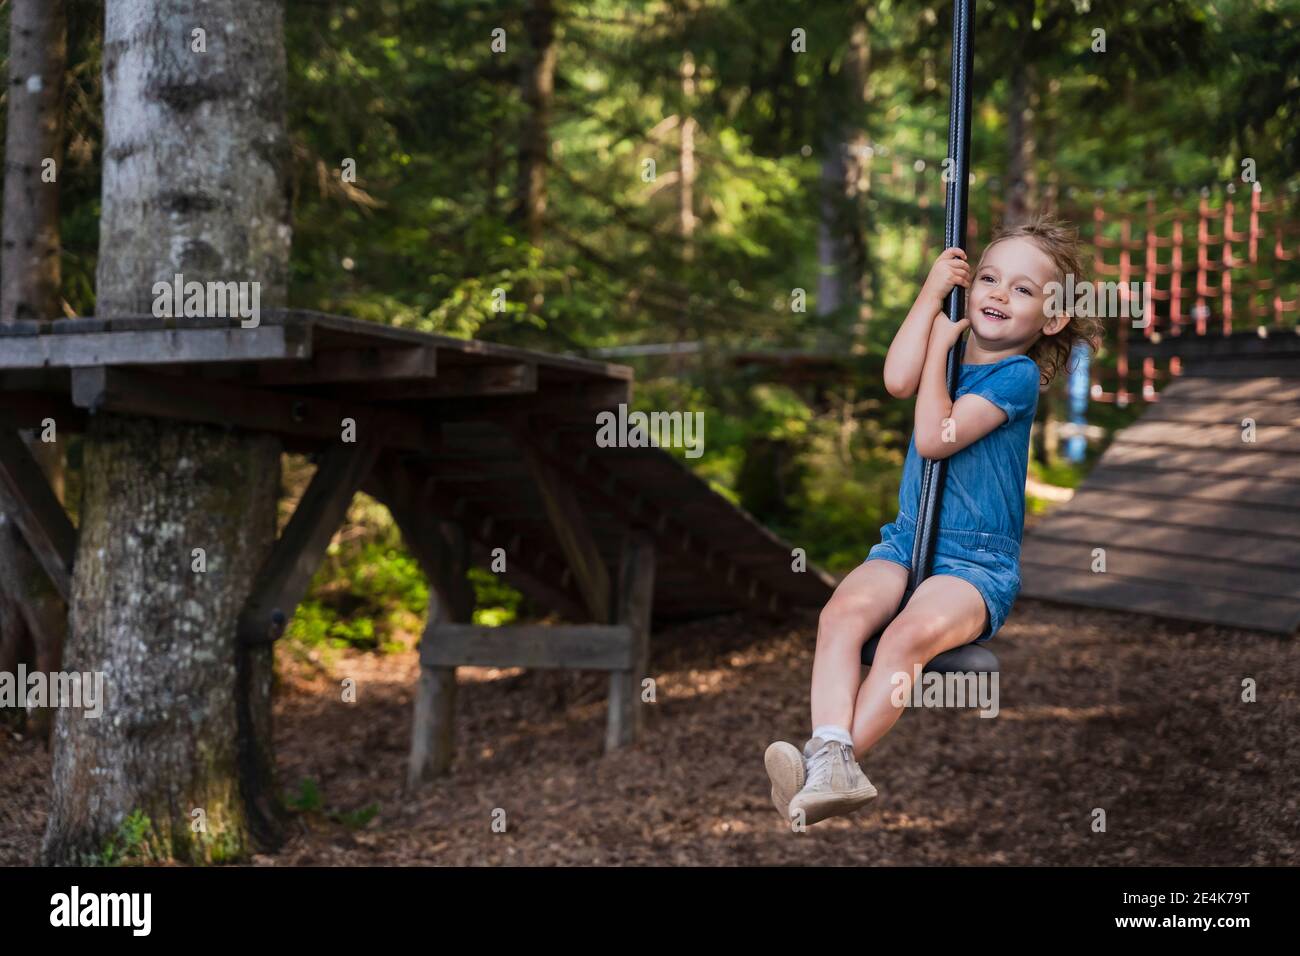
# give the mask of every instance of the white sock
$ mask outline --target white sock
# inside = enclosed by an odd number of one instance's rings
[[[851,748],[853,744],[851,736],[847,729],[836,725],[822,725],[814,728],[812,735],[815,738],[821,738],[824,742],[837,741]]]

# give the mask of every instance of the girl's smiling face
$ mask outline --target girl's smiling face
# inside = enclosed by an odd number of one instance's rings
[[[968,298],[967,315],[971,319],[972,334],[981,348],[994,352],[1023,352],[1036,341],[1040,333],[1053,334],[1061,329],[1069,319],[1066,315],[1050,316],[1046,309],[1049,283],[1063,281],[1050,257],[1029,239],[1017,237],[999,241],[986,250],[975,272]]]

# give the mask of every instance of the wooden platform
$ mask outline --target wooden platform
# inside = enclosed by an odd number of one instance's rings
[[[1289,336],[1268,346],[1252,335],[1163,346],[1183,359],[1185,376],[1165,388],[1137,423],[1119,433],[1072,500],[1027,529],[1022,554],[1022,596],[1291,634],[1300,626],[1300,336]],[[1105,549],[1105,573],[1093,572],[1096,549]],[[1254,442],[1243,441],[1245,418],[1254,420]]]
[[[383,456],[371,475],[402,467],[419,485],[412,490],[433,513],[463,526],[479,559],[502,547],[508,556],[506,579],[544,607],[580,617],[586,605],[553,527],[536,473],[540,465],[576,494],[608,569],[618,569],[621,539],[634,528],[652,536],[656,554],[654,614],[657,619],[684,619],[744,608],[775,610],[793,605],[819,606],[829,596],[834,581],[815,567],[801,573],[791,571],[791,547],[708,487],[669,452],[656,448],[602,448],[595,446],[595,414],[631,400],[632,371],[624,366],[416,332],[331,315],[293,310],[263,313],[259,327],[247,330],[231,319],[69,319],[46,325],[23,323],[0,330],[0,427],[35,427],[47,415],[74,431],[84,427],[87,415],[102,409],[274,432],[293,450],[315,453],[338,441],[341,419],[353,418],[362,434],[382,432]]]
[[[288,523],[275,543],[239,616],[238,637],[245,645],[265,644],[282,636],[356,491],[365,490],[386,504],[430,583],[429,613],[421,645],[407,783],[412,788],[447,771],[454,756],[456,668],[462,664],[606,670],[610,681],[606,749],[634,742],[644,727],[652,622],[744,609],[775,613],[792,606],[820,606],[830,596],[834,581],[817,567],[794,571],[792,549],[708,486],[668,451],[653,446],[631,447],[598,445],[598,414],[631,405],[632,372],[624,366],[414,332],[330,315],[285,310],[265,313],[249,328],[232,319],[135,317],[26,323],[0,328],[0,480],[13,502],[16,523],[56,589],[68,601],[78,535],[18,431],[55,423],[60,440],[109,412],[276,434],[288,449],[313,453],[318,467]],[[472,625],[473,595],[466,573],[473,562],[497,571],[540,606],[573,623],[485,628]]]

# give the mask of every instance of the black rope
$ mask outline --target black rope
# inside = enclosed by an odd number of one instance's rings
[[[948,153],[949,159],[947,193],[945,208],[945,248],[956,246],[966,249],[966,226],[968,211],[968,195],[973,37],[972,25],[974,0],[954,0]],[[906,605],[912,594],[930,574],[936,543],[947,459],[924,459],[909,583],[902,605]],[[960,338],[947,355],[946,380],[950,397],[955,396],[964,348]],[[963,287],[956,286],[949,295],[945,310],[950,321],[959,322],[964,315],[965,300]]]

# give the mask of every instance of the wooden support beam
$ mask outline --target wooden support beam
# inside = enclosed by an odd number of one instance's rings
[[[66,391],[60,394],[46,391],[0,391],[0,428],[17,429],[41,429],[47,419],[52,419],[60,433],[82,431],[85,425],[86,413],[70,404]]]
[[[406,787],[413,791],[429,780],[448,772],[454,756],[454,719],[457,688],[455,665],[424,663],[425,652],[438,642],[437,634],[441,626],[465,622],[471,619],[475,598],[467,577],[470,541],[458,525],[438,519],[434,511],[424,505],[422,497],[423,479],[413,466],[401,463],[393,454],[384,457],[372,480],[376,496],[388,507],[403,536],[404,541],[424,570],[430,591],[426,624],[421,643],[422,664],[416,690]]]
[[[715,563],[726,569],[728,583],[749,588],[754,576],[726,557],[666,510],[652,503],[647,503],[637,521],[637,525],[651,528],[662,543],[670,544],[673,553],[682,555],[695,564],[702,566],[708,554],[716,554]],[[613,471],[606,471],[597,464],[598,456],[590,456],[582,472],[565,472],[569,485],[594,507],[606,507],[618,514],[626,508],[625,502],[637,496],[637,488],[623,483]],[[559,466],[562,462],[579,460],[584,453],[559,440],[548,418],[534,423],[533,428],[548,433],[548,440],[534,447],[538,454]],[[776,615],[784,602],[771,587],[759,580],[758,587],[759,606]],[[620,449],[601,449],[600,456],[615,452]],[[652,453],[663,454],[655,449],[648,449]]]
[[[544,395],[526,396],[504,394],[485,398],[451,398],[439,403],[439,417],[450,422],[493,421],[508,423],[525,416],[541,412],[561,418],[583,417],[591,421],[591,434],[596,434],[595,414],[630,401],[631,390],[628,381],[618,381],[575,385],[564,389],[549,387],[543,390]]]
[[[68,392],[70,370],[65,368],[35,368],[33,369],[0,370],[0,394],[7,392]],[[11,339],[0,334],[0,349]],[[4,330],[0,326],[0,333]]]
[[[531,473],[525,470],[505,467],[474,470],[439,470],[430,474],[430,480],[442,485],[447,484],[473,485],[477,486],[487,483],[507,485],[520,482],[528,482],[532,480]],[[518,462],[517,456],[512,462]]]
[[[448,773],[455,753],[455,705],[457,694],[456,667],[427,664],[422,661],[412,731],[412,740],[408,763],[407,788],[413,790],[423,781]],[[429,589],[429,604],[425,629],[420,646],[422,655],[438,643],[438,632],[441,627],[470,620],[474,606],[474,593],[468,579],[468,540],[461,527],[445,522],[438,526],[433,524],[422,548],[427,552],[432,544],[441,551]]]
[[[306,324],[331,338],[338,334],[368,339],[380,335],[389,340],[404,340],[418,345],[435,339],[438,348],[505,361],[536,361],[539,353],[521,348],[497,344],[474,339],[463,339],[412,331],[358,319],[305,310],[262,310],[263,323]],[[545,364],[550,368],[577,376],[621,379],[630,382],[634,372],[628,366],[563,355],[545,355]]]
[[[310,358],[312,349],[310,328],[300,326],[261,326],[246,329],[236,325],[229,328],[202,329],[184,328],[163,328],[145,331],[86,332],[75,334],[65,332],[28,336],[7,336],[0,352],[0,369],[56,367],[82,367],[106,365],[178,364]]]
[[[76,547],[77,533],[36,460],[19,434],[4,428],[0,433],[0,479],[16,506],[13,518],[24,538],[64,602],[70,601],[71,577]]]
[[[402,532],[408,547],[424,567],[438,559],[436,549],[421,556],[419,550],[429,539],[428,535],[417,531],[421,519],[416,515],[435,515],[445,519],[452,517],[464,527],[481,533],[488,514],[463,499],[450,499],[441,493],[441,481],[425,471],[426,465],[400,464],[395,456],[384,456],[364,488],[389,509]],[[548,558],[547,543],[535,535],[524,533],[516,523],[493,514],[499,526],[493,528],[500,540],[488,540],[480,534],[473,537],[472,550],[480,565],[487,566],[491,547],[506,546],[507,556],[506,580],[538,604],[571,619],[581,619],[588,614],[581,597],[557,579],[553,580],[544,573],[549,565],[552,570],[564,564],[560,558]],[[411,501],[413,506],[403,506],[403,499]]]
[[[436,347],[396,347],[392,348],[374,348],[318,350],[309,363],[281,363],[260,365],[256,371],[258,384],[269,386],[353,382],[371,383],[402,379],[433,379],[437,374]]]
[[[413,793],[425,782],[448,773],[455,753],[454,724],[455,705],[457,693],[456,672],[454,667],[421,666],[417,683],[412,721],[412,737],[407,769],[406,788]],[[430,639],[430,630],[426,627],[422,643]]]
[[[432,639],[421,644],[421,665],[446,667],[455,665],[559,669],[625,671],[633,665],[631,628],[620,625],[530,625],[483,627],[468,625],[442,624],[432,632]]]
[[[522,433],[516,434],[523,456],[534,478],[554,533],[573,572],[593,620],[602,623],[610,621],[611,597],[610,576],[572,485],[547,462],[528,436]]]
[[[448,621],[468,621],[472,615],[475,604],[474,590],[468,579],[470,540],[458,523],[442,520],[433,513],[413,521],[408,518],[398,519],[394,517],[403,531],[403,538],[426,574],[430,587],[438,592],[440,617]],[[410,528],[424,528],[422,533]]]
[[[223,383],[200,382],[187,377],[160,375],[114,368],[97,367],[72,369],[72,394],[74,406],[92,411],[107,411],[194,422],[294,436],[307,436],[328,441],[341,438],[344,418],[356,421],[358,442],[374,438],[375,443],[424,450],[435,444],[436,424],[412,412],[399,409],[388,410],[321,397],[296,395]]]
[[[470,449],[448,449],[439,453],[439,460],[444,463],[479,463],[488,464],[505,462],[518,463],[519,459],[518,453],[512,449],[507,451],[482,452]]]
[[[298,506],[258,576],[256,586],[239,618],[239,637],[246,644],[270,643],[281,636],[297,605],[302,599],[335,531],[345,516],[349,505],[378,454],[379,448],[374,442],[348,443],[338,442],[326,451]]]
[[[537,392],[537,366],[530,363],[513,363],[502,365],[454,366],[442,369],[435,378],[425,377],[408,381],[377,381],[358,387],[350,393],[359,401],[401,401],[517,395],[531,394]]]
[[[611,674],[606,736],[606,752],[633,743],[638,739],[644,726],[644,706],[641,700],[641,683],[648,676],[651,615],[654,594],[655,558],[653,539],[646,532],[633,532],[627,537],[622,556],[615,623],[627,629],[629,636],[628,665]]]

